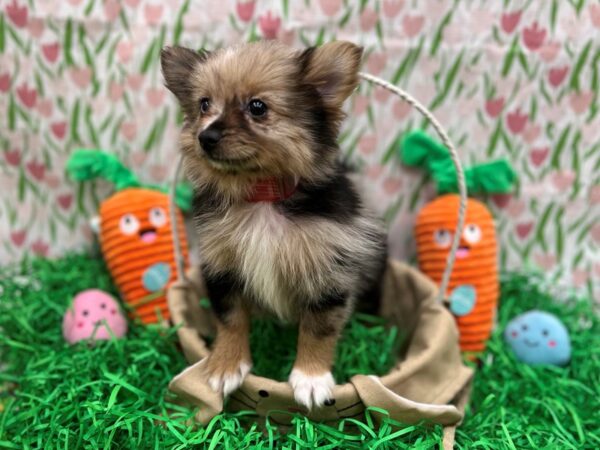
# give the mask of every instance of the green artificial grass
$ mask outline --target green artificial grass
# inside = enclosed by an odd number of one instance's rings
[[[387,374],[395,363],[400,344],[396,327],[386,327],[382,318],[356,313],[351,319],[344,331],[338,347],[333,372],[333,376],[338,383],[345,383],[353,376],[357,374],[372,373],[379,375]],[[276,357],[255,357],[253,370],[255,374],[281,381],[287,380],[292,368],[296,353],[297,333],[297,328],[282,326],[274,321],[264,319],[253,322],[250,342],[253,355],[272,355]]]
[[[368,414],[363,420],[347,419],[334,428],[295,415],[290,430],[284,432],[268,424],[265,432],[254,423],[255,416],[250,412],[220,414],[206,427],[195,428],[186,424],[195,412],[179,405],[166,389],[168,381],[186,365],[176,345],[175,330],[131,324],[127,339],[71,346],[64,343],[61,333],[62,315],[71,298],[81,290],[93,287],[115,292],[103,263],[87,255],[70,255],[55,261],[35,260],[0,270],[0,360],[5,367],[0,367],[0,422],[0,448],[181,448],[190,447],[214,449],[275,448],[440,448],[442,427],[422,425],[405,426],[388,419],[377,429]],[[456,437],[458,448],[600,448],[600,321],[593,311],[591,300],[584,299],[555,303],[537,277],[511,274],[503,280],[499,320],[501,325],[492,338],[477,375],[467,416]],[[560,315],[571,332],[574,359],[567,368],[531,367],[517,362],[502,342],[502,326],[515,315],[534,307]],[[361,371],[380,373],[387,371],[392,361],[389,357],[398,344],[397,330],[385,328],[378,319],[357,315],[347,329],[339,349],[335,372],[339,381]],[[255,322],[251,341],[257,373],[280,379],[286,379],[293,357],[295,333],[267,321]]]
[[[581,299],[569,298],[559,302],[544,288],[540,277],[529,275],[511,274],[503,278],[499,314],[500,327],[495,332],[488,345],[488,350],[476,375],[472,397],[464,424],[457,431],[457,442],[461,448],[497,448],[600,449],[600,319],[591,299]],[[535,367],[517,362],[503,341],[502,334],[505,325],[515,316],[531,309],[539,309],[555,314],[563,321],[570,333],[572,348],[572,361],[566,368],[552,367]]]

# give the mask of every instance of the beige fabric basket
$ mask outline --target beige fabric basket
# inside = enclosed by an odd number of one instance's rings
[[[228,410],[255,410],[259,416],[265,417],[268,413],[270,422],[282,425],[288,424],[291,416],[284,411],[299,412],[316,421],[335,422],[348,417],[361,417],[367,407],[377,407],[387,410],[391,418],[404,423],[414,423],[424,420],[448,426],[459,424],[463,416],[463,409],[473,371],[463,364],[458,344],[458,332],[453,317],[438,300],[436,286],[420,272],[400,262],[390,260],[384,278],[383,293],[380,314],[408,335],[403,351],[396,366],[386,375],[379,377],[372,375],[356,375],[345,385],[337,385],[333,391],[333,404],[309,412],[295,402],[292,390],[289,384],[249,374],[240,389],[232,394],[228,403]],[[191,365],[173,379],[169,386],[170,390],[200,409],[195,418],[201,423],[206,423],[223,410],[223,400],[221,394],[214,392],[206,382],[201,373],[202,360],[210,351],[202,336],[211,336],[214,332],[213,314],[210,310],[201,306],[199,299],[207,296],[197,267],[188,272],[188,280],[174,284],[169,291],[169,305],[174,323],[180,325],[178,335],[184,354]]]

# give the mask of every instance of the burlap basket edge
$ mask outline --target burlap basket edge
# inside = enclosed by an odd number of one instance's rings
[[[307,411],[295,402],[291,388],[287,383],[249,374],[240,389],[232,394],[227,405],[228,410],[255,410],[258,415],[283,426],[288,424],[292,413],[301,412],[312,420],[333,423],[345,418],[362,416],[368,406],[386,410],[391,418],[403,423],[415,423],[423,420],[447,426],[453,426],[461,422],[473,371],[464,365],[458,345],[458,331],[453,317],[436,298],[437,287],[422,273],[401,262],[390,260],[384,278],[380,315],[409,334],[403,357],[389,373],[380,377],[372,375],[356,375],[346,384],[335,386],[332,400],[322,408]],[[168,300],[173,322],[181,326],[177,332],[181,347],[190,365],[170,382],[169,389],[187,402],[199,407],[195,419],[204,425],[222,411],[224,406],[221,394],[214,392],[201,375],[202,360],[210,351],[203,338],[214,333],[213,317],[210,310],[201,306],[199,301],[206,293],[197,266],[188,270],[187,281],[174,283],[169,290]]]

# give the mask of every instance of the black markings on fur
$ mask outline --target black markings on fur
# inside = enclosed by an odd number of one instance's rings
[[[315,149],[317,153],[321,153],[325,150],[332,151],[337,148],[337,140],[338,128],[336,123],[332,121],[330,115],[320,101],[313,104],[309,110],[311,121],[310,133],[315,144]],[[311,88],[312,97],[319,95],[315,89]]]
[[[308,330],[309,330],[310,334],[318,338],[324,338],[329,337],[334,335],[338,332],[338,328],[333,324],[327,322],[323,320],[316,320],[310,324],[303,327]]]
[[[339,331],[339,321],[335,317],[338,313],[343,315],[342,310],[346,309],[349,300],[347,292],[332,291],[325,294],[317,301],[307,305],[307,314],[310,316],[302,322],[304,328],[311,334],[317,337],[322,338],[334,335]]]
[[[308,309],[311,313],[316,313],[318,314],[328,312],[335,308],[344,307],[348,300],[348,296],[346,292],[332,291],[323,295],[317,302],[309,304]]]
[[[307,73],[308,67],[310,63],[311,58],[316,48],[314,47],[310,47],[306,49],[299,55],[298,59],[299,61],[300,76],[302,77]]]
[[[299,110],[299,114],[306,115],[306,128],[310,135],[314,144],[314,151],[318,154],[329,151],[337,151],[337,137],[339,130],[339,111],[334,118],[330,111],[326,108],[321,95],[315,86],[304,81],[297,83],[298,97],[299,101],[297,107]],[[309,47],[298,56],[299,80],[303,80],[307,74],[312,57],[315,51],[315,47]]]
[[[224,321],[228,313],[233,306],[231,302],[232,294],[236,292],[240,289],[240,283],[236,276],[229,272],[224,272],[215,274],[210,271],[203,268],[203,276],[206,286],[209,298],[214,311],[219,320]]]
[[[244,106],[240,104],[240,100],[234,99],[229,101],[228,101],[222,114],[219,120],[223,126],[223,130],[227,129],[231,130],[238,127],[242,128],[246,125],[246,121],[244,117]]]
[[[372,279],[367,279],[364,288],[358,295],[356,305],[356,310],[368,314],[375,315],[379,314],[381,303],[383,277],[387,266],[387,259],[388,255],[387,248],[387,244],[385,240],[385,235],[382,238],[382,244],[383,250],[379,253],[379,258],[373,261],[372,271],[373,277]]]
[[[334,118],[329,110],[326,108],[321,96],[316,87],[308,83],[300,82],[296,85],[295,104],[291,105],[297,110],[298,123],[302,124],[313,143],[314,151],[318,154],[329,151],[337,151],[337,136],[339,132],[339,121]]]
[[[321,184],[315,185],[311,185],[300,183],[297,190],[297,194],[292,197],[281,204],[282,209],[286,215],[292,216],[303,217],[311,216],[322,217],[342,223],[347,223],[358,215],[361,204],[360,199],[350,181],[340,169],[332,178]]]
[[[220,194],[214,189],[210,187],[206,187],[201,190],[196,189],[194,195],[193,208],[194,217],[201,222],[201,217],[205,214],[209,214],[217,210],[226,208],[227,206],[224,202],[224,200]],[[202,233],[202,227],[199,227],[199,232]]]

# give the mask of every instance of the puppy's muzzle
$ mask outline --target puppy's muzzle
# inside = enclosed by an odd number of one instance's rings
[[[212,156],[213,153],[216,148],[218,143],[222,137],[222,130],[218,128],[214,127],[208,127],[199,134],[198,138],[202,149],[206,152],[208,156]]]

